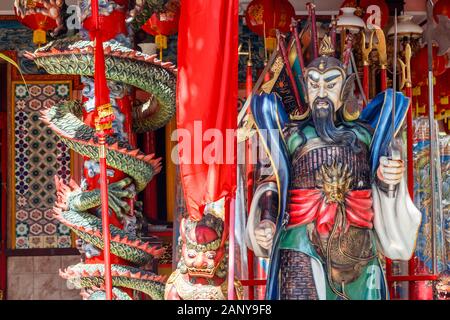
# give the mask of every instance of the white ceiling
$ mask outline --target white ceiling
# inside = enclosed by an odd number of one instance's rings
[[[305,6],[307,2],[311,2],[311,1],[316,3],[316,11],[320,14],[326,15],[328,14],[335,13],[343,2],[343,0],[314,0],[316,1],[308,0],[289,0],[292,4],[296,10],[297,14],[306,14]],[[415,14],[422,14],[425,10],[425,0],[405,0],[406,4],[405,11]],[[0,15],[10,14],[14,14],[13,7],[14,0],[0,0]],[[252,0],[240,0],[241,10],[245,9],[247,5]],[[76,4],[79,0],[66,0],[66,4]]]

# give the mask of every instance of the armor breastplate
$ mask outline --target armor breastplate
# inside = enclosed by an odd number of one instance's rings
[[[364,190],[371,189],[371,184],[368,147],[360,141],[358,141],[361,152],[355,153],[350,146],[345,145],[327,144],[319,138],[309,139],[304,146],[296,149],[292,155],[292,176],[290,189],[318,189],[322,191],[322,197],[326,203],[339,203],[336,214],[335,224],[331,233],[326,235],[319,235],[314,221],[308,225],[308,237],[318,253],[326,263],[328,273],[330,277],[329,282],[335,282],[332,286],[350,283],[359,277],[363,269],[367,264],[374,257],[371,232],[370,228],[364,228],[351,226],[344,232],[343,222],[345,218],[345,198],[351,190]]]
[[[309,140],[304,146],[295,150],[292,156],[292,170],[291,189],[310,189],[318,187],[317,174],[323,164],[330,165],[334,163],[341,163],[346,165],[352,177],[349,187],[350,190],[366,189],[370,189],[371,185],[368,148],[364,143],[358,141],[361,152],[355,153],[350,146],[343,145],[329,144],[325,143],[319,138],[314,138]]]

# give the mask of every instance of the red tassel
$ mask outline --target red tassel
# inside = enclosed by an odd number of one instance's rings
[[[251,95],[253,87],[252,70],[252,65],[247,65],[246,82],[246,97],[248,97]]]

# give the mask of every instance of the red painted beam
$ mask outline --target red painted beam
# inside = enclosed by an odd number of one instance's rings
[[[143,203],[144,207],[143,210],[146,217],[154,221],[158,220],[158,205],[157,178],[153,178],[149,183],[143,192],[144,199]],[[155,132],[144,132],[143,146],[143,150],[145,154],[153,154],[156,152],[155,137]]]
[[[241,284],[244,286],[251,286],[249,287],[258,286],[262,286],[266,285],[266,282],[268,282],[264,279],[248,279],[244,280],[240,280]]]
[[[432,281],[437,280],[438,276],[436,275],[409,275],[407,276],[387,276],[387,278],[388,282],[401,281]]]

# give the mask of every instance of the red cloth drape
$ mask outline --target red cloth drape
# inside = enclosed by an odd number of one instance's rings
[[[190,217],[196,220],[201,218],[204,205],[224,197],[232,197],[236,186],[236,137],[226,142],[226,131],[230,128],[235,133],[237,118],[238,64],[238,0],[219,1],[215,0],[182,0],[181,5],[178,40],[178,62],[177,121],[181,176],[185,199]],[[211,152],[210,136],[203,141],[203,134],[209,129],[218,129],[214,132],[209,131],[215,138],[215,153]],[[180,129],[190,133],[190,139],[180,136]],[[213,154],[215,161],[203,157],[203,152]],[[220,131],[222,138],[216,135]],[[186,140],[190,140],[190,145]]]
[[[316,220],[317,231],[322,235],[328,235],[334,226],[338,205],[337,201],[328,203],[321,190],[317,189],[299,189],[290,191],[290,197],[289,212],[290,218],[289,225],[301,225],[309,223]],[[353,190],[346,193],[344,201],[345,211],[347,223],[345,232],[350,225],[362,228],[372,228],[373,224],[372,193],[369,188],[364,190]]]

